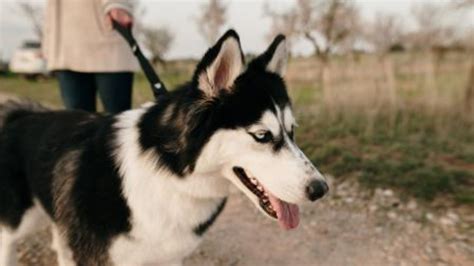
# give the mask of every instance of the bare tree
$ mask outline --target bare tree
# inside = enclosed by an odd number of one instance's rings
[[[389,14],[377,13],[374,20],[365,32],[368,40],[374,47],[377,53],[383,56],[395,45],[401,42],[403,34],[403,26],[396,16]]]
[[[279,12],[271,8],[269,3],[265,1],[264,6],[264,16],[265,16],[271,19],[271,24],[270,31],[267,36],[268,39],[271,40],[278,34],[284,34],[288,41],[289,50],[291,51],[291,47],[294,42],[299,36],[300,32],[299,28],[300,20],[298,12],[294,8],[283,12]]]
[[[427,61],[421,69],[424,73],[424,88],[429,101],[429,107],[431,112],[435,112],[440,99],[438,84],[436,77],[438,76],[440,67],[447,51],[447,47],[454,43],[455,37],[455,26],[447,21],[449,9],[447,3],[427,2],[428,3],[418,4],[413,6],[411,11],[416,24],[416,30],[407,35],[405,42],[409,44],[412,49],[422,51],[422,53],[413,53],[414,57],[421,55],[423,56],[423,61]]]
[[[221,28],[226,22],[226,14],[227,8],[224,4],[222,0],[209,0],[208,3],[203,4],[201,7],[202,14],[197,19],[198,26],[198,30],[209,45],[213,44],[219,36]]]
[[[412,48],[425,50],[427,49],[431,49],[437,46],[444,46],[448,45],[453,41],[454,33],[454,27],[446,22],[447,9],[445,5],[429,3],[423,3],[425,4],[414,5],[412,9],[412,13],[416,23],[417,29],[410,36],[411,38],[407,41],[411,42]]]
[[[325,90],[329,82],[329,73],[327,69],[330,53],[339,48],[348,47],[353,48],[356,33],[359,28],[359,13],[353,1],[347,0],[298,0],[293,8],[288,9],[284,12],[277,12],[265,11],[272,20],[272,32],[279,31],[288,35],[293,39],[301,37],[309,41],[314,49],[314,55],[320,60],[320,66],[318,75],[321,87]]]
[[[379,68],[383,71],[383,76],[384,88],[388,92],[382,95],[387,96],[387,103],[394,107],[397,101],[395,73],[392,58],[387,56],[393,46],[400,43],[403,35],[403,25],[394,15],[381,13],[377,13],[374,20],[368,26],[364,33],[365,33],[366,39],[374,46],[378,59]],[[391,111],[390,122],[394,123],[395,113]],[[387,110],[394,111],[393,107]]]
[[[465,111],[470,115],[474,110],[474,40],[474,27],[471,27],[465,32],[464,41],[462,42],[464,46],[468,51],[471,57],[470,70],[468,76],[468,80],[465,88],[464,107]],[[452,6],[456,11],[461,10],[465,10],[474,8],[474,0],[457,0],[452,2]]]
[[[469,113],[473,112],[474,110],[474,55],[471,54],[471,63],[469,75],[468,77],[468,81],[466,85],[465,92],[465,101],[464,106],[465,104],[465,110]]]
[[[281,32],[295,38],[301,36],[310,42],[314,49],[314,54],[323,61],[326,62],[329,54],[335,50],[335,48],[352,38],[356,33],[359,28],[359,15],[358,10],[352,1],[346,0],[298,0],[296,6],[284,12],[277,12],[270,9],[268,2],[264,6],[265,14],[272,19],[272,32]]]
[[[43,31],[42,27],[43,21],[43,15],[44,9],[40,6],[25,2],[18,2],[17,5],[19,9],[26,17],[31,25],[33,32],[36,36],[39,41],[41,41],[43,36]]]
[[[174,37],[170,30],[164,26],[157,26],[156,22],[153,26],[145,23],[144,20],[146,14],[146,10],[141,4],[136,4],[134,11],[134,30],[139,40],[143,45],[144,48],[149,52],[151,56],[151,60],[154,65],[160,64],[164,66],[166,65],[165,54],[168,52]]]
[[[167,53],[174,38],[171,32],[165,27],[154,27],[146,26],[142,25],[140,31],[140,37],[145,48],[151,55],[151,60],[154,65],[160,64],[165,65],[166,63],[164,56]]]
[[[313,45],[314,52],[323,62],[327,62],[329,54],[338,46],[349,40],[355,40],[352,38],[356,34],[359,28],[359,13],[353,1],[343,0],[298,0],[297,10],[300,15],[300,27],[302,35]],[[318,41],[317,35],[321,37],[323,41]]]

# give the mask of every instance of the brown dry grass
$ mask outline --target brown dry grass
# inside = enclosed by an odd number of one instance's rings
[[[294,59],[291,63],[287,77],[300,113],[303,118],[304,132],[302,141],[313,160],[328,172],[342,177],[355,176],[370,186],[388,186],[407,190],[408,194],[425,199],[432,199],[444,193],[462,202],[474,202],[474,172],[471,168],[474,164],[474,113],[465,111],[465,95],[470,69],[469,55],[465,53],[451,52],[440,58],[430,53],[405,53],[382,56],[364,55],[333,57],[325,72],[322,80],[317,80],[321,66],[314,58]],[[445,157],[460,158],[461,163],[447,165],[439,162]]]

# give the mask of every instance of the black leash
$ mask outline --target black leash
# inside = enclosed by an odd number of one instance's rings
[[[151,86],[152,91],[155,99],[162,95],[167,93],[167,90],[164,84],[160,79],[150,63],[143,54],[134,37],[132,33],[131,27],[127,27],[123,26],[116,21],[112,19],[113,28],[118,31],[118,32],[128,43],[132,49],[133,52],[137,58],[141,67]]]

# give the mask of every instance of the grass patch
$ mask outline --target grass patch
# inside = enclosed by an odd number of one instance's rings
[[[376,117],[370,134],[367,134],[368,119],[357,113],[346,113],[338,117],[333,117],[324,110],[316,114],[303,114],[300,119],[301,129],[301,137],[297,136],[302,148],[313,162],[324,172],[329,173],[339,178],[343,178],[356,176],[363,185],[370,189],[378,187],[392,188],[402,191],[407,195],[429,202],[437,197],[447,197],[460,204],[474,204],[474,168],[472,164],[473,147],[472,143],[473,125],[457,117],[450,120],[449,124],[445,124],[441,131],[436,130],[436,123],[427,114],[414,110],[406,109],[400,110],[396,121],[392,126],[388,126],[387,118],[384,114]]]
[[[61,104],[60,96],[58,88],[58,83],[55,79],[51,79],[36,81],[29,81],[14,75],[8,75],[8,76],[0,78],[0,92],[27,98],[33,99],[37,101],[44,102],[58,106],[62,105]]]
[[[0,77],[0,93],[4,93],[20,97],[29,98],[37,101],[51,104],[55,106],[62,106],[62,102],[59,89],[59,84],[55,78],[51,78],[34,81],[29,81],[13,74],[8,76]],[[137,73],[134,77],[133,94],[132,99],[134,108],[146,102],[153,100],[153,96],[148,82],[145,76],[141,73]],[[164,72],[160,76],[169,89],[173,89],[177,86],[182,84],[191,78],[191,73],[177,71],[176,69],[171,68]],[[99,103],[99,111],[101,109]]]

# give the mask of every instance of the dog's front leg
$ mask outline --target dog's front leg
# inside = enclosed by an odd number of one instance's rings
[[[76,264],[73,259],[73,257],[72,252],[68,246],[67,241],[65,241],[64,236],[61,235],[59,230],[56,226],[52,226],[52,248],[56,251],[57,255],[58,265],[61,266],[75,266]]]
[[[183,262],[181,261],[172,261],[174,262],[162,263],[147,263],[142,266],[182,266],[183,264]]]
[[[16,245],[17,241],[14,237],[12,233],[8,231],[4,228],[5,229],[0,229],[0,265],[11,266],[17,266]]]

